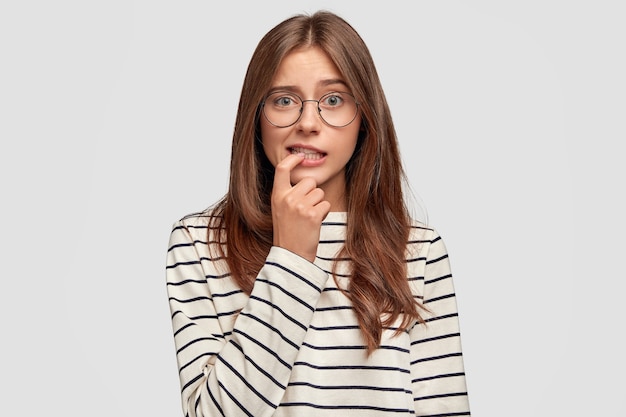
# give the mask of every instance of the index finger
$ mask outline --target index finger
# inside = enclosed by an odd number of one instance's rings
[[[304,160],[304,154],[290,154],[277,164],[275,168],[274,185],[274,189],[278,188],[283,189],[290,188],[291,184],[290,175],[292,170]]]

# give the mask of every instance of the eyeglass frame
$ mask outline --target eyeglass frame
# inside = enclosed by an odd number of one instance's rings
[[[310,99],[304,100],[298,94],[288,91],[283,92],[293,95],[299,99],[301,103],[300,106],[299,115],[293,123],[283,126],[273,123],[265,113],[265,104],[268,97],[274,94],[282,92],[283,91],[274,91],[267,94],[261,103],[261,111],[265,119],[273,126],[279,128],[287,128],[296,124],[301,118],[304,112],[304,104],[307,102],[313,102],[317,103],[316,110],[318,115],[322,121],[330,127],[341,128],[348,126],[356,119],[359,111],[360,104],[354,95],[348,92],[342,91],[332,91],[324,94],[317,100]],[[329,123],[321,114],[320,101],[325,97],[334,93],[346,94],[353,98],[356,106],[356,110],[352,119],[346,124],[337,126]]]

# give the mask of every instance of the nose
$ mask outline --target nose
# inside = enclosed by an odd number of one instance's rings
[[[318,112],[318,104],[319,104],[317,100],[303,100],[302,105],[302,113],[298,121],[298,129],[308,133],[313,132],[319,131],[320,126],[322,122],[321,118]]]

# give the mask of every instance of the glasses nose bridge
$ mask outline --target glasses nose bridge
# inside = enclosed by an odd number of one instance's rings
[[[301,104],[300,113],[297,121],[301,121],[303,117],[305,112],[304,113],[305,108],[304,106],[307,102],[311,102],[316,103],[315,108],[315,110],[316,116],[321,118],[321,110],[319,106],[320,100],[306,99],[308,100],[301,99]]]
[[[301,113],[305,112],[304,111],[304,107],[305,103],[309,102],[313,102],[317,104],[316,105],[315,107],[317,112],[318,112],[319,114],[320,110],[319,106],[320,100],[306,99],[308,100],[301,100]]]

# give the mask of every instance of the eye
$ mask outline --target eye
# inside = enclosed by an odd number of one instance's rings
[[[286,109],[300,106],[300,100],[295,95],[283,92],[277,92],[268,96],[266,102],[270,103],[273,107]]]
[[[280,97],[275,100],[275,104],[279,105],[280,106],[288,106],[293,103],[293,99],[289,97]]]
[[[343,98],[341,93],[330,93],[326,95],[320,100],[320,104],[325,107],[331,107],[329,108],[341,106],[344,102],[344,98]]]

